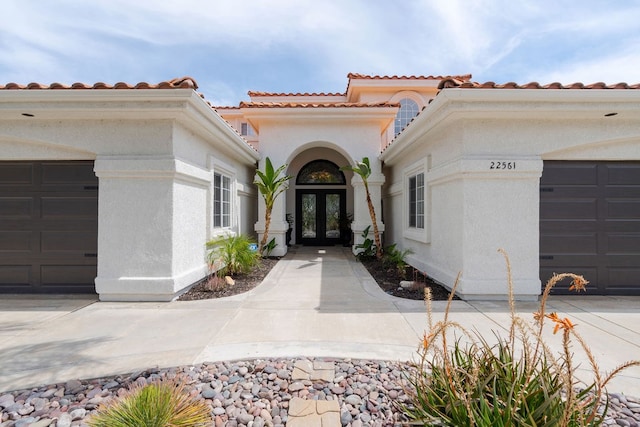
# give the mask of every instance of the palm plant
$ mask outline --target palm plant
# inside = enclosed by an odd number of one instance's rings
[[[262,255],[268,243],[268,235],[270,226],[272,210],[277,197],[288,188],[288,181],[293,177],[288,175],[280,176],[287,166],[286,163],[274,170],[274,168],[271,161],[268,156],[265,160],[265,168],[264,172],[258,169],[256,172],[257,176],[254,182],[257,186],[265,202],[265,228],[263,236],[260,243],[260,252]]]
[[[353,172],[359,175],[363,182],[366,194],[366,199],[370,215],[372,221],[376,251],[376,259],[382,259],[382,246],[379,233],[376,217],[375,209],[371,199],[368,183],[368,179],[371,174],[371,169],[368,157],[363,157],[362,161],[358,162],[355,167],[350,165],[340,168],[341,170],[345,170]]]

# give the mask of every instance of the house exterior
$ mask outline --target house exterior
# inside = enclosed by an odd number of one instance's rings
[[[592,282],[591,293],[640,295],[640,85],[478,84],[469,76],[372,76],[350,73],[345,93],[249,93],[250,100],[233,107],[212,107],[198,94],[195,80],[187,78],[152,84],[45,85],[0,85],[0,292],[70,292],[95,289],[102,300],[172,300],[207,274],[205,241],[225,232],[260,236],[264,231],[264,205],[253,184],[256,165],[261,168],[268,156],[276,167],[285,163],[292,178],[288,189],[275,203],[269,234],[277,243],[272,255],[285,255],[288,243],[308,245],[359,244],[371,223],[362,179],[341,167],[369,157],[373,170],[368,182],[384,244],[412,250],[408,262],[450,288],[460,271],[458,294],[465,299],[506,299],[506,266],[497,248],[503,248],[510,256],[516,299],[537,300],[543,283],[552,272],[569,271],[583,274]]]

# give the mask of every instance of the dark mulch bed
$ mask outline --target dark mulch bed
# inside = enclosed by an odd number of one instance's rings
[[[231,296],[249,291],[254,288],[263,281],[264,277],[270,272],[273,267],[278,262],[279,258],[262,258],[254,269],[250,272],[246,274],[240,274],[233,276],[235,284],[231,286],[221,286],[212,291],[207,289],[207,280],[203,281],[194,286],[186,293],[179,297],[180,301],[198,300],[205,299],[211,299]]]
[[[361,261],[376,281],[382,290],[391,295],[402,298],[414,300],[424,300],[424,289],[428,286],[431,290],[432,300],[448,300],[450,291],[427,276],[412,267],[406,267],[404,277],[395,266],[388,267],[374,258],[375,259],[366,259]],[[415,282],[414,286],[407,288],[400,288],[400,282],[404,280]],[[458,299],[454,295],[454,299]]]
[[[426,276],[410,267],[406,271],[406,279],[402,277],[396,268],[387,268],[379,261],[373,260],[362,260],[363,264],[374,278],[382,290],[389,294],[397,297],[415,300],[424,300],[424,288],[427,286],[431,288],[432,300],[446,300],[449,295],[449,291]],[[236,284],[229,286],[219,286],[212,290],[207,289],[207,281],[205,280],[197,284],[179,298],[180,301],[211,299],[231,296],[249,291],[262,282],[264,278],[276,264],[279,258],[263,258],[256,267],[249,273],[232,276]],[[417,283],[414,287],[406,289],[398,287],[401,280],[413,280]]]

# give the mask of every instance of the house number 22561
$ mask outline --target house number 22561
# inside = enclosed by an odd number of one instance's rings
[[[491,160],[489,169],[494,170],[512,170],[516,169],[516,162],[514,161],[492,161]]]

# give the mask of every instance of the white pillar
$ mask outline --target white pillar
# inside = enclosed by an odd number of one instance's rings
[[[461,215],[462,237],[462,275],[457,291],[463,299],[505,299],[508,295],[506,266],[503,256],[496,251],[501,248],[508,253],[511,262],[515,298],[519,300],[537,300],[541,290],[539,275],[539,181],[542,171],[542,161],[530,159],[509,159],[513,168],[491,169],[491,161],[484,159],[467,158],[460,161],[460,174],[462,178],[463,211]]]

